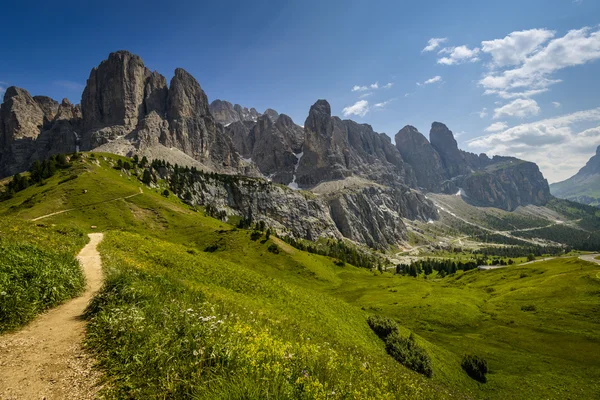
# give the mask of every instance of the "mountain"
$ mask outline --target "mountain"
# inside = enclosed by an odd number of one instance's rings
[[[511,157],[502,157],[496,156],[491,159],[485,154],[478,155],[460,150],[452,132],[443,123],[433,122],[429,140],[413,126],[406,126],[396,134],[395,140],[398,151],[414,171],[418,187],[424,190],[439,193],[460,194],[468,201],[475,205],[495,207],[511,211],[522,205],[530,204],[544,205],[551,199],[548,184],[536,164]]]
[[[204,193],[208,183],[199,188],[192,185],[181,196],[188,194],[198,203],[218,208],[226,205],[244,218],[258,216],[291,231],[294,236],[308,238],[340,236],[376,247],[395,245],[407,239],[409,229],[406,222],[436,220],[438,216],[436,208],[423,193],[460,194],[473,205],[499,208],[511,211],[528,204],[543,205],[551,198],[546,181],[535,164],[512,158],[477,155],[460,150],[451,130],[442,123],[433,122],[428,139],[410,125],[398,131],[395,145],[386,134],[375,132],[371,126],[333,116],[327,100],[319,100],[311,106],[303,126],[298,125],[288,116],[269,108],[262,113],[222,100],[210,101],[197,80],[184,69],[176,68],[170,82],[161,74],[146,67],[140,57],[125,51],[116,51],[91,71],[79,105],[73,105],[66,98],[60,103],[45,96],[31,96],[26,90],[14,87],[7,88],[0,110],[0,177],[26,171],[35,160],[43,160],[54,154],[89,150],[168,161],[172,165],[194,167],[198,170],[257,178],[288,186],[291,190],[259,185],[253,190],[240,186],[218,186],[209,194]],[[314,218],[324,224],[322,228],[294,226],[288,215],[298,219]],[[292,191],[298,189],[308,191],[298,197]],[[225,203],[220,203],[219,195],[228,196]]]
[[[59,105],[49,98],[39,96],[33,97],[25,90],[14,87],[7,88],[0,113],[0,176],[10,175],[28,169],[32,162],[57,153],[67,153],[79,150],[105,150],[120,154],[136,153],[154,158],[172,158],[188,164],[197,164],[209,169],[234,172],[239,168],[239,158],[223,128],[214,118],[208,108],[208,99],[198,82],[183,69],[177,69],[168,86],[164,76],[145,67],[141,58],[126,51],[118,51],[109,55],[108,59],[92,70],[83,93],[80,106],[72,106],[66,99]]]
[[[564,181],[555,183],[550,185],[550,189],[552,194],[557,197],[574,201],[584,204],[600,207],[600,145],[596,150],[596,154],[592,156],[585,166],[579,170],[579,172],[570,178]]]

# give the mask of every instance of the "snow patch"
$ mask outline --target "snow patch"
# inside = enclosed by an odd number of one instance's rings
[[[303,150],[302,152],[295,154],[297,160],[296,164],[294,168],[294,172],[292,181],[287,186],[293,190],[298,190],[300,189],[297,183],[296,182],[296,173],[300,163],[300,161],[304,153]]]
[[[465,194],[467,193],[461,188],[459,188],[458,192],[454,195],[459,196],[469,197]]]

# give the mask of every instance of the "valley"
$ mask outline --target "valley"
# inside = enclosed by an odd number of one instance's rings
[[[66,245],[73,239],[53,232],[105,232],[99,248],[107,283],[86,310],[88,330],[84,343],[110,382],[101,392],[110,398],[151,398],[158,393],[175,398],[228,398],[273,396],[277,398],[399,398],[590,398],[599,392],[597,313],[600,265],[571,255],[525,265],[526,258],[508,257],[521,264],[488,271],[460,271],[444,276],[436,272],[416,277],[338,263],[336,259],[296,249],[273,234],[235,227],[240,219],[232,215],[229,223],[207,216],[207,209],[187,204],[171,193],[169,180],[158,180],[149,186],[141,181],[144,169],[133,163],[131,169],[118,168],[131,160],[108,154],[82,153],[70,161],[70,166],[40,184],[27,188],[0,202],[0,213],[8,224],[2,231],[27,231],[31,234],[0,236],[1,243],[33,243],[40,234],[51,234]],[[441,212],[439,221],[406,224],[418,234],[412,249],[416,258],[467,259],[478,256],[471,251],[489,247],[506,248],[548,245],[558,243],[537,237],[533,243],[512,235],[548,228],[560,220],[568,229],[581,230],[580,221],[550,208],[526,207],[514,213],[496,209],[475,208],[456,196],[437,195],[431,200],[449,212]],[[412,334],[431,359],[433,376],[428,379],[402,366],[387,355],[384,346],[367,325],[367,317],[374,314],[392,318],[399,324],[400,335]],[[463,354],[475,354],[488,360],[487,384],[476,383],[460,367]],[[519,244],[498,244],[485,237],[487,233],[501,236]],[[465,222],[461,229],[455,219]]]

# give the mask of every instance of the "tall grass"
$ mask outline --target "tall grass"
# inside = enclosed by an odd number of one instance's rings
[[[294,286],[260,275],[245,268],[204,253],[189,254],[180,246],[136,235],[113,232],[107,235],[100,247],[108,277],[105,286],[86,312],[89,318],[87,346],[94,350],[112,383],[103,393],[107,398],[238,399],[339,399],[434,398],[448,395],[444,388],[432,386],[423,378],[405,369],[386,355],[380,341],[370,332],[363,314],[332,298],[298,290]],[[347,337],[345,331],[353,332]]]
[[[0,332],[16,328],[32,320],[37,314],[62,302],[80,293],[86,284],[79,264],[70,254],[42,249],[34,245],[17,243],[13,244],[0,243]]]

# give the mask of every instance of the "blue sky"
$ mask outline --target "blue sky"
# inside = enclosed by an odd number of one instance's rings
[[[14,84],[37,94],[79,102],[89,71],[112,51],[126,49],[140,55],[147,66],[170,79],[176,66],[184,68],[195,76],[211,100],[221,98],[263,111],[267,106],[289,115],[302,125],[311,104],[322,97],[331,102],[333,114],[371,124],[376,131],[392,135],[409,123],[427,135],[432,121],[445,122],[457,135],[460,146],[465,150],[518,156],[538,163],[550,182],[566,178],[576,172],[600,145],[600,2],[592,0],[446,1],[262,1],[258,2],[132,1],[95,2],[12,2],[4,5],[0,23],[3,29],[3,56],[0,62],[0,89]]]

